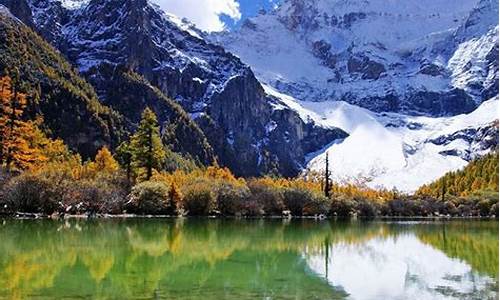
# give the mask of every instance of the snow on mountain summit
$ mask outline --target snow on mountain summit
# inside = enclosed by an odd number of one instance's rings
[[[141,90],[125,78],[121,77],[124,70],[134,73],[145,86],[158,88],[157,93],[175,100],[198,125],[217,156],[220,164],[230,168],[236,175],[253,176],[275,172],[288,176],[297,176],[305,166],[305,154],[322,148],[332,140],[347,135],[337,128],[324,128],[302,120],[295,111],[288,108],[275,110],[273,105],[276,99],[266,93],[249,66],[224,48],[205,39],[205,35],[187,20],[166,13],[150,0],[92,0],[88,2],[73,0],[23,0],[29,4],[33,13],[34,29],[61,51],[66,57],[94,87],[100,99],[118,110],[126,109],[122,103],[128,100],[116,94],[121,92],[131,95],[123,89],[129,88],[141,95],[134,103],[138,105],[154,101],[157,97]],[[175,122],[175,120],[165,119],[160,122]],[[120,90],[116,92],[114,86],[120,86]]]
[[[234,123],[234,128],[227,127],[221,152],[233,151],[241,120],[235,120],[228,112],[236,113],[224,98],[237,99],[242,90],[256,98],[255,103],[266,101],[275,111],[265,113],[266,117],[253,118],[241,135],[246,137],[251,131],[253,136],[245,142],[253,148],[249,152],[257,165],[261,164],[265,147],[287,158],[290,154],[277,151],[289,140],[289,127],[283,126],[283,109],[296,112],[304,124],[329,130],[342,129],[350,135],[344,139],[314,141],[316,145],[329,144],[322,149],[313,148],[293,155],[291,169],[303,167],[314,170],[322,169],[325,150],[331,154],[333,175],[337,181],[356,181],[375,187],[396,188],[411,191],[449,171],[462,167],[473,158],[490,150],[498,143],[498,131],[495,124],[498,87],[498,28],[498,20],[491,16],[499,9],[491,0],[426,0],[418,1],[357,0],[313,1],[288,0],[272,12],[247,20],[239,31],[212,34],[208,37],[188,21],[162,12],[157,6],[129,1],[111,2],[101,0],[79,10],[63,30],[68,46],[68,53],[83,71],[107,62],[130,65],[184,106],[192,116],[198,118],[209,113],[214,119],[225,118],[224,122]],[[283,129],[284,140],[273,137]],[[136,27],[137,19],[147,25]],[[264,89],[253,78],[254,73]],[[280,146],[265,146],[271,142]]]
[[[473,111],[478,103],[492,96],[488,85],[480,87],[489,97],[479,99],[477,93],[470,94],[455,85],[450,74],[457,71],[448,69],[448,61],[458,47],[457,33],[474,15],[481,20],[483,34],[498,25],[489,15],[474,13],[479,1],[470,0],[450,1],[443,0],[405,1],[362,0],[356,1],[330,1],[318,0],[308,1],[288,0],[273,12],[259,15],[246,21],[239,31],[212,34],[212,40],[230,50],[251,66],[260,80],[281,92],[303,101],[341,100],[376,111],[388,111],[438,116],[459,114]],[[464,35],[460,42],[470,38],[469,32]],[[498,7],[490,5],[490,11],[498,11]]]
[[[296,110],[304,120],[311,120],[321,126],[339,128],[350,134],[347,138],[335,141],[323,149],[307,155],[308,165],[305,172],[312,170],[320,171],[324,168],[326,152],[330,157],[330,169],[333,179],[338,182],[354,182],[376,188],[396,188],[402,191],[413,192],[423,184],[433,181],[448,171],[464,167],[469,161],[494,149],[498,144],[498,98],[496,97],[482,103],[476,110],[469,114],[463,114],[451,117],[442,117],[410,116],[398,113],[377,113],[343,101],[325,101],[321,102],[301,101],[280,93],[271,87],[265,86],[267,92],[279,98],[282,104]]]
[[[90,0],[59,0],[62,6],[68,9],[77,9],[82,7],[90,2]]]
[[[320,0],[305,1],[297,0],[288,0],[276,12],[277,16],[286,27],[303,35],[310,41],[324,40],[331,43],[338,51],[343,51],[343,47],[348,48],[354,42],[354,47],[379,43],[386,47],[394,49],[408,41],[422,39],[430,34],[448,30],[459,26],[461,22],[475,6],[474,1],[466,0],[447,1],[439,0],[423,0],[419,1],[403,0],[336,0],[332,1]],[[339,39],[331,40],[336,35],[340,35],[340,40],[345,43],[338,43]]]
[[[266,92],[280,99],[281,104],[296,110],[304,120],[311,120],[324,127],[338,127],[350,134],[346,139],[332,143],[321,151],[310,153],[308,169],[319,170],[323,169],[326,150],[330,153],[332,173],[336,181],[358,181],[373,187],[395,188],[411,191],[451,170],[463,167],[471,159],[492,149],[498,144],[497,108],[498,82],[498,3],[490,0],[425,0],[421,1],[347,0],[287,0],[272,12],[247,20],[239,31],[212,34],[211,39],[235,53],[254,70],[257,76],[265,85]]]
[[[379,114],[342,102],[338,102],[332,105],[327,103],[315,103],[308,107],[314,109],[327,119],[332,119],[331,124],[348,131],[350,135],[342,143],[335,143],[310,160],[308,168],[319,170],[323,169],[326,152],[330,155],[332,176],[338,182],[358,182],[376,188],[397,188],[403,191],[414,191],[424,184],[435,180],[448,171],[464,167],[470,159],[486,153],[498,144],[498,128],[495,122],[498,118],[498,99],[494,98],[485,102],[471,114],[437,118],[407,116],[395,113],[385,113]]]
[[[105,102],[114,67],[123,66],[139,74],[166,95],[177,101],[200,126],[223,165],[228,166],[238,175],[256,176],[277,170],[284,176],[295,176],[303,170],[322,170],[326,151],[330,152],[332,173],[336,181],[355,181],[374,187],[396,188],[409,192],[449,171],[462,167],[472,159],[493,149],[498,145],[498,2],[493,0],[286,0],[272,11],[246,20],[239,30],[208,34],[201,31],[189,21],[164,12],[149,0],[26,0],[31,9],[35,29],[74,63],[93,85]]]

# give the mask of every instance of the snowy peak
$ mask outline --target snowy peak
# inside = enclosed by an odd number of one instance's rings
[[[212,35],[212,40],[229,49],[250,65],[265,87],[266,92],[280,100],[279,104],[297,111],[303,120],[312,120],[323,128],[338,127],[348,132],[349,136],[307,156],[309,170],[323,169],[326,150],[330,153],[333,177],[338,181],[354,181],[374,187],[396,188],[411,191],[451,170],[463,167],[470,159],[486,153],[498,145],[498,115],[498,2],[486,0],[425,0],[421,1],[353,0],[287,0],[273,12],[249,19],[239,31]]]
[[[497,96],[498,91],[498,3],[492,0],[287,0],[275,10],[247,20],[238,31],[207,34],[200,31],[188,21],[166,13],[148,0],[29,0],[36,29],[71,60],[94,86],[103,101],[114,92],[109,90],[108,79],[117,81],[115,86],[122,86],[114,77],[116,69],[132,70],[179,104],[197,122],[222,163],[239,175],[253,176],[277,172],[292,177],[305,168],[321,170],[326,150],[331,153],[334,179],[360,182],[372,186],[412,190],[450,170],[462,167],[471,159],[498,146]],[[129,86],[123,86],[122,94],[128,95]],[[149,101],[138,97],[138,104]]]
[[[88,4],[91,0],[57,0],[55,1],[59,1],[63,7],[71,10],[76,9],[82,8],[84,6]]]
[[[36,29],[73,63],[94,87],[101,100],[119,111],[126,109],[126,105],[119,103],[120,95],[142,95],[137,100],[136,107],[163,98],[141,92],[139,87],[120,78],[120,70],[128,70],[143,77],[139,82],[147,82],[158,88],[157,93],[162,93],[174,100],[197,122],[215,151],[221,164],[229,167],[238,175],[255,176],[272,172],[290,176],[297,175],[305,165],[305,153],[317,150],[334,140],[346,136],[343,131],[333,128],[323,128],[301,119],[297,113],[286,106],[276,110],[273,104],[277,100],[266,93],[250,68],[237,57],[223,48],[204,39],[204,34],[187,21],[165,13],[156,5],[147,0],[97,0],[87,1],[29,0],[33,11]],[[120,86],[119,92],[111,90],[113,86]],[[160,122],[177,122],[166,118]]]
[[[349,33],[354,36],[348,38],[355,46],[380,43],[386,47],[394,48],[411,40],[419,40],[430,34],[448,30],[452,28],[457,28],[475,6],[474,1],[466,0],[451,1],[433,0],[413,1],[409,0],[399,1],[375,0],[336,0],[332,1],[318,0],[307,1],[289,0],[284,3],[276,12],[280,20],[285,24],[288,29],[295,30],[313,40],[325,39],[330,42],[328,38],[336,34]],[[349,47],[351,42],[343,46]]]
[[[458,42],[464,42],[474,38],[478,38],[482,35],[491,30],[493,27],[498,26],[499,18],[499,2],[494,0],[481,0],[468,15],[465,20],[462,24],[457,30],[455,34],[455,40]]]
[[[77,12],[74,18],[65,28],[67,46],[70,58],[78,64],[84,73],[102,62],[127,65],[144,75],[148,79],[154,82],[156,74],[176,69],[182,70],[197,66],[201,66],[198,71],[200,79],[205,72],[214,72],[227,78],[238,71],[229,69],[245,68],[236,57],[232,57],[219,47],[205,43],[188,23],[164,13],[156,6],[145,0],[136,1],[126,0],[118,1],[92,1],[84,9]],[[217,69],[221,67],[227,68],[225,73]],[[226,62],[220,60],[226,58]],[[230,64],[231,59],[234,63]]]
[[[474,15],[480,25],[474,30],[477,39],[499,24],[497,19],[491,18],[489,14],[480,13],[486,2],[465,0],[453,1],[438,0],[410,1],[392,1],[378,0],[332,1],[318,0],[306,1],[288,0],[273,12],[252,18],[237,32],[213,34],[212,40],[239,55],[242,60],[251,66],[260,80],[281,92],[303,101],[318,101],[341,100],[379,112],[387,111],[418,115],[442,116],[471,112],[481,103],[493,95],[492,84],[481,82],[481,88],[458,84],[456,78],[468,71],[463,68],[449,68],[448,62],[463,41],[457,42],[458,33]],[[487,40],[490,46],[483,44],[482,48],[493,48],[499,43],[492,38]],[[462,40],[470,41],[473,37],[469,33],[462,33]],[[488,74],[484,67],[481,72]]]
[[[404,116],[399,114],[378,114],[342,102],[330,103],[303,103],[303,109],[319,116],[326,122],[346,130],[350,134],[344,141],[330,145],[321,153],[312,156],[308,167],[313,170],[320,170],[324,165],[325,155],[329,152],[332,175],[337,182],[354,182],[376,188],[397,188],[403,191],[412,192],[422,185],[435,180],[448,171],[464,167],[470,160],[494,150],[498,144],[498,98],[485,101],[477,110],[470,114],[438,118]]]
[[[457,88],[464,90],[479,100],[491,98],[498,94],[498,50],[498,25],[483,35],[460,43],[453,55],[449,60],[447,67],[451,72],[452,85]]]

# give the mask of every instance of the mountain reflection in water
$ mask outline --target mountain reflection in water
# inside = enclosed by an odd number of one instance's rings
[[[498,221],[403,222],[350,222],[299,220],[287,221],[278,220],[130,219],[126,220],[63,221],[41,220],[3,220],[0,226],[0,299],[55,299],[66,298],[125,299],[332,299],[488,299],[497,297],[498,281]]]

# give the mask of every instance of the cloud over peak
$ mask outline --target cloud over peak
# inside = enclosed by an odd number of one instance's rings
[[[225,24],[221,21],[220,16],[225,15],[236,21],[241,18],[241,14],[239,4],[236,0],[152,0],[157,4],[165,11],[182,18],[186,18],[193,23],[199,28],[206,31],[220,31],[225,28]]]

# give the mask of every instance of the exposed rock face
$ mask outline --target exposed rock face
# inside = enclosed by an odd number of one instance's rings
[[[220,158],[224,161],[238,174],[257,175],[261,173],[277,173],[290,175],[302,168],[305,155],[310,152],[315,151],[335,139],[343,138],[347,135],[341,130],[327,129],[315,126],[311,123],[307,124],[294,112],[288,109],[274,109],[269,102],[279,100],[270,98],[264,91],[249,69],[243,76],[235,77],[230,80],[223,91],[213,97],[205,118],[210,118],[216,126],[217,135],[208,137],[221,155]],[[207,133],[214,129],[207,126],[210,122],[201,118],[200,123]],[[221,136],[226,137],[221,142]]]
[[[398,96],[394,94],[388,94],[384,96],[375,96],[363,98],[358,98],[354,95],[346,94],[343,99],[347,102],[355,104],[361,107],[367,108],[373,111],[378,112],[397,112],[401,110],[400,107],[401,104]]]
[[[32,92],[28,95],[28,105],[25,112],[32,118],[42,117],[46,127],[54,137],[62,138],[72,149],[79,152],[84,158],[93,157],[99,148],[105,145],[116,146],[124,135],[122,117],[100,103],[91,85],[85,82],[64,59],[58,52],[23,24],[9,15],[3,13],[0,8],[0,75],[15,68],[19,72],[20,84]]]
[[[238,55],[244,63],[250,64],[259,81],[305,118],[310,117],[326,128],[333,124],[350,133],[347,138],[311,155],[308,169],[319,171],[324,167],[325,154],[329,152],[333,178],[338,181],[363,182],[372,187],[400,188],[409,191],[415,190],[420,185],[438,178],[446,172],[463,167],[470,158],[489,152],[493,147],[477,143],[483,137],[495,145],[494,130],[487,137],[482,135],[482,128],[497,117],[491,109],[498,93],[498,2],[489,0],[457,0],[452,2],[444,0],[397,1],[375,0],[284,0],[281,5],[269,13],[252,18],[236,32],[213,33],[210,39]],[[428,140],[438,139],[450,140],[449,144],[436,145]],[[474,123],[472,130],[468,123]]]
[[[315,41],[312,46],[313,48],[313,54],[324,62],[324,65],[330,68],[334,69],[336,64],[336,57],[331,51],[332,46],[328,43],[323,40],[319,40],[321,41]]]
[[[49,42],[55,47],[59,47],[61,42],[62,33],[61,31],[64,25],[68,23],[72,15],[72,11],[70,10],[62,4],[61,0],[0,0],[0,4],[5,5],[13,15],[20,19],[24,24],[30,27],[42,36],[45,40]],[[84,2],[88,0],[80,0]]]
[[[498,56],[498,3],[494,4],[493,2],[481,1],[481,4],[489,3],[490,4],[473,11],[465,23],[470,23],[472,18],[475,21],[471,24],[462,26],[457,31],[452,42],[456,44],[457,48],[448,62],[447,68],[451,71],[452,85],[457,88],[462,89],[472,96],[477,103],[483,99],[492,97],[498,94],[498,67],[499,63]],[[491,18],[496,18],[496,26],[486,27],[484,22]],[[496,11],[495,17],[490,16]],[[483,20],[480,24],[478,20]]]
[[[209,165],[216,162],[215,154],[202,131],[183,109],[180,105],[166,96],[148,82],[141,76],[123,66],[118,66],[103,64],[93,69],[92,74],[88,76],[89,80],[95,87],[101,98],[105,99],[105,104],[122,114],[129,122],[130,131],[134,131],[141,118],[142,113],[146,107],[151,108],[156,114],[162,130],[162,136],[164,143],[174,151],[185,155],[204,165]]]
[[[202,34],[191,25],[164,13],[146,0],[94,0],[76,9],[67,9],[58,1],[29,0],[35,15],[35,22],[39,32],[61,50],[80,70],[96,88],[101,100],[124,113],[128,120],[135,122],[140,111],[146,104],[155,108],[162,121],[173,124],[167,108],[156,102],[165,100],[155,92],[162,93],[175,100],[193,117],[207,138],[221,165],[230,167],[237,175],[253,176],[273,172],[289,176],[297,175],[304,166],[306,153],[318,150],[335,139],[345,137],[345,132],[332,128],[320,128],[301,119],[297,113],[285,107],[277,110],[275,103],[280,101],[267,95],[249,67],[223,48],[205,41]],[[138,87],[136,82],[126,82],[109,74],[110,66],[123,66],[142,76],[159,90],[149,89],[144,86]],[[187,147],[188,142],[176,143],[175,150],[195,156],[204,161],[210,160],[210,149],[204,152],[205,146]],[[129,88],[136,99],[126,98]],[[133,109],[125,109],[130,105]]]
[[[59,1],[35,0],[30,0],[30,6],[33,13],[33,21],[35,30],[43,37],[54,46],[59,47],[61,43],[62,32],[61,31],[64,25],[70,21],[72,15],[70,10],[66,9]]]
[[[443,146],[449,145],[458,140],[462,140],[470,145],[469,149],[465,149],[465,151],[453,149],[441,151],[440,154],[446,156],[457,156],[467,161],[470,161],[485,153],[493,150],[498,147],[499,134],[498,127],[498,121],[496,121],[487,126],[479,128],[470,128],[458,131],[451,134],[438,137],[428,141],[436,145]]]
[[[22,21],[22,22],[31,27],[33,26],[32,12],[28,3],[26,0],[0,0],[0,4],[3,5],[9,9],[12,14]]]
[[[442,120],[451,120],[475,109],[484,101],[498,93],[498,3],[492,0],[424,0],[418,1],[354,0],[287,0],[275,11],[247,20],[240,31],[208,35],[199,31],[190,24],[166,14],[145,0],[82,0],[85,5],[69,9],[58,0],[29,0],[36,29],[62,51],[96,88],[101,99],[124,113],[133,126],[145,104],[152,106],[165,124],[172,124],[172,105],[164,106],[165,95],[179,103],[202,131],[222,166],[228,166],[239,175],[278,173],[289,176],[297,174],[305,165],[305,155],[329,148],[334,155],[345,155],[335,163],[349,166],[362,157],[350,157],[349,145],[356,149],[366,141],[380,148],[370,163],[380,158],[385,163],[376,165],[376,173],[367,172],[375,181],[386,175],[380,182],[392,184],[400,176],[390,177],[384,167],[391,165],[397,174],[417,174],[429,154],[419,135],[430,127],[437,132],[442,129],[431,120],[446,115]],[[481,129],[469,133],[453,129],[457,136],[447,138],[457,141],[468,136],[467,144],[434,149],[431,154],[437,166],[435,174],[448,170],[450,161],[459,166],[456,157],[447,162],[446,157],[458,156],[465,160],[491,148],[469,140],[471,136],[482,136]],[[196,155],[201,161],[211,156],[201,138],[191,142],[175,141],[175,137],[195,134],[193,123],[185,122],[186,126],[176,126],[164,137],[177,151]],[[108,71],[122,65],[128,71],[117,77]],[[339,145],[331,143],[348,135],[332,126],[342,127],[351,134]],[[392,139],[383,146],[376,139],[380,136]],[[401,169],[395,168],[394,159],[400,157]],[[336,106],[342,100],[356,106]],[[144,78],[131,80],[130,74],[139,74]],[[492,131],[484,138],[494,142],[499,138],[490,138]],[[312,168],[323,165],[317,159]],[[395,119],[386,124],[386,118]],[[387,152],[393,157],[386,159]]]
[[[420,91],[414,94],[409,98],[408,105],[408,111],[414,110],[418,110],[429,115],[456,115],[462,113],[468,113],[473,111],[476,107],[476,105],[472,98],[465,91],[458,89],[454,89],[443,93],[424,91]]]
[[[347,62],[347,68],[350,73],[360,73],[362,79],[368,79],[375,80],[379,78],[383,72],[387,71],[386,70],[383,64],[376,62],[365,56],[357,57],[352,55]]]
[[[212,40],[239,55],[241,59],[252,67],[259,80],[275,88],[280,92],[302,101],[344,100],[374,111],[393,111],[413,115],[446,116],[470,112],[482,102],[498,93],[498,3],[490,0],[467,1],[459,0],[452,3],[444,0],[416,2],[406,1],[389,2],[381,0],[313,0],[309,1],[285,0],[282,5],[270,13],[257,16],[248,21],[252,26],[243,26],[238,32],[218,33],[211,35]],[[295,68],[283,67],[290,63],[294,64]]]
[[[446,72],[444,68],[438,65],[431,63],[425,63],[424,65],[423,63],[419,71],[420,74],[428,75],[436,77],[439,76],[444,76],[446,75],[445,71]]]

